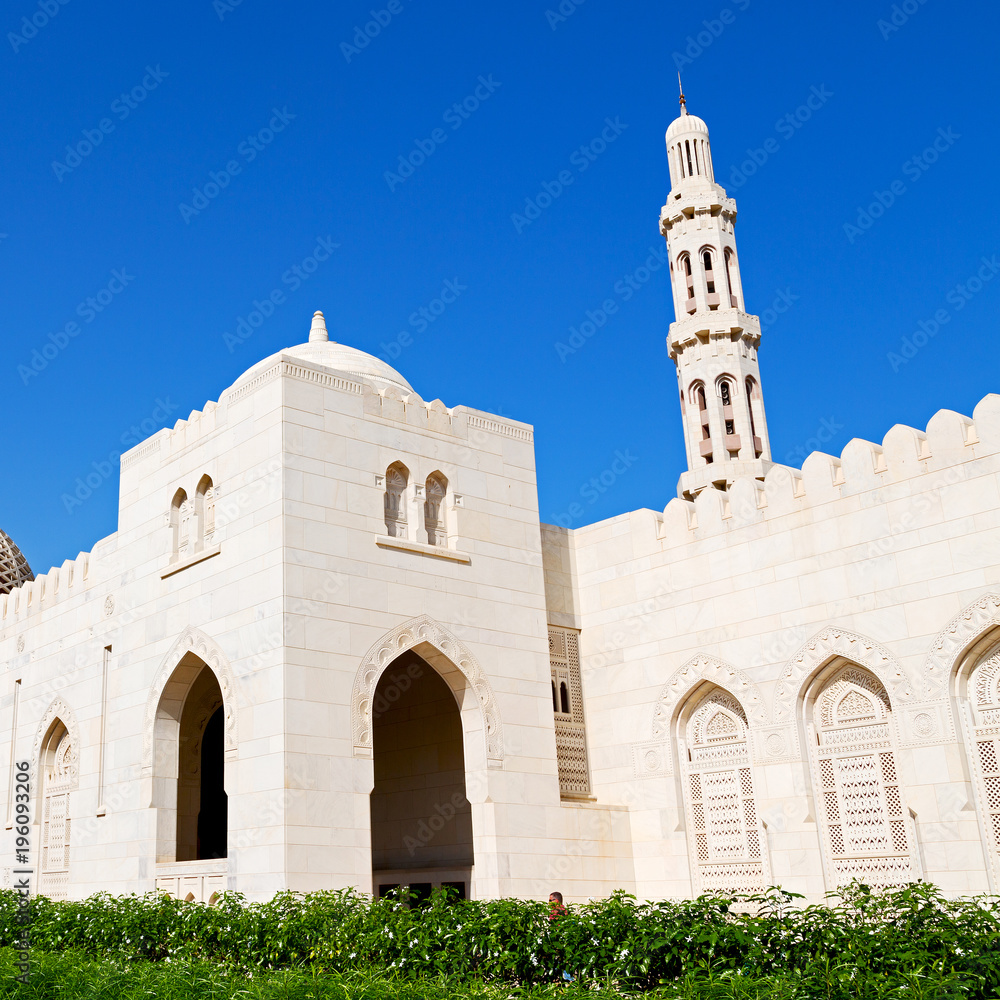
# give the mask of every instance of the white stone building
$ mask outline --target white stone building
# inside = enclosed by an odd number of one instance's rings
[[[6,740],[6,877],[14,865],[14,762],[30,760],[33,770],[31,839],[37,890],[57,897],[163,889],[202,900],[227,887],[261,899],[279,890],[454,883],[473,896],[602,895],[620,887],[650,898],[779,884],[813,898],[855,875],[878,885],[928,878],[953,895],[1000,889],[1000,395],[984,398],[971,418],[942,410],[923,431],[896,425],[879,444],[853,439],[839,457],[812,453],[799,471],[771,461],[757,352],[760,324],[745,306],[734,234],[736,204],[714,180],[707,127],[684,110],[666,133],[672,188],[660,219],[669,250],[676,316],[667,345],[677,367],[689,467],[664,511],[640,510],[572,531],[539,523],[531,426],[420,396],[385,362],[330,341],[318,312],[307,342],[261,361],[211,403],[122,455],[118,532],[36,579],[9,539],[0,535],[0,721]]]

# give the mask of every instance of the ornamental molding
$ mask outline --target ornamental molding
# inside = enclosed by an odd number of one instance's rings
[[[655,741],[669,739],[671,722],[676,707],[699,683],[708,682],[716,685],[735,697],[742,707],[750,724],[757,725],[767,723],[767,715],[762,696],[756,684],[742,671],[720,659],[704,655],[696,655],[674,673],[661,690],[653,713],[652,734]]]
[[[38,726],[32,750],[32,758],[38,783],[41,779],[40,767],[41,761],[41,753],[43,742],[53,723],[58,719],[66,728],[71,746],[76,753],[76,761],[72,769],[70,788],[77,788],[79,769],[78,763],[80,750],[79,729],[75,714],[62,697],[56,697],[49,705]]]
[[[890,652],[874,640],[838,628],[826,628],[807,641],[786,667],[776,685],[773,722],[786,722],[794,717],[794,709],[803,688],[816,671],[832,659],[842,658],[871,671],[881,682],[889,695],[891,703],[906,702],[915,697],[908,678]]]
[[[396,627],[374,645],[365,656],[356,674],[352,696],[352,726],[355,756],[371,756],[373,747],[372,704],[378,682],[385,669],[401,654],[423,644],[429,644],[442,654],[463,674],[476,696],[482,715],[486,755],[488,767],[501,767],[504,759],[504,745],[501,720],[495,697],[487,677],[473,655],[456,636],[429,616],[420,616]]]
[[[988,593],[962,611],[935,637],[923,667],[924,697],[928,699],[944,695],[949,679],[959,660],[965,651],[992,628],[1000,627],[1000,594]]]
[[[164,690],[180,662],[187,654],[193,654],[203,661],[215,675],[222,693],[224,710],[224,751],[235,751],[238,746],[238,734],[235,698],[235,678],[227,656],[220,646],[206,634],[189,625],[180,635],[162,661],[146,706],[143,725],[142,765],[145,770],[153,767],[153,741],[156,715]]]

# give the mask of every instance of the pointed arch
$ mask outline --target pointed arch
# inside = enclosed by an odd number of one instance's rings
[[[903,702],[913,699],[913,690],[908,678],[897,661],[887,649],[869,638],[840,629],[825,628],[808,640],[787,665],[776,685],[773,718],[774,722],[785,722],[791,720],[803,691],[818,670],[834,659],[841,658],[868,669],[882,682],[892,702]]]
[[[355,756],[371,756],[373,751],[372,722],[372,702],[379,679],[391,662],[407,650],[414,650],[436,669],[450,686],[466,716],[454,672],[458,672],[468,684],[478,703],[487,766],[498,768],[503,765],[504,747],[501,721],[495,697],[487,677],[470,651],[444,626],[425,614],[396,627],[369,649],[356,674],[352,695],[352,724]]]
[[[189,626],[181,634],[163,659],[147,701],[143,723],[142,768],[148,774],[153,765],[154,728],[157,712],[165,690],[181,661],[191,653],[211,669],[217,679],[224,703],[224,748],[226,752],[238,750],[237,710],[235,700],[235,678],[228,658],[220,646],[204,632]]]
[[[965,608],[940,631],[933,641],[923,668],[924,697],[928,699],[942,695],[954,673],[968,658],[967,654],[995,629],[1000,629],[1000,594],[989,592]]]
[[[32,751],[32,762],[36,770],[36,786],[41,778],[40,761],[43,745],[55,724],[61,722],[68,734],[71,745],[75,748],[76,758],[73,762],[72,771],[70,777],[71,787],[76,788],[78,783],[79,727],[74,712],[61,697],[57,697],[49,705],[41,720],[37,729]]]
[[[752,725],[766,723],[767,716],[763,698],[756,684],[742,671],[718,658],[700,654],[693,657],[673,674],[661,690],[653,712],[652,733],[654,739],[664,740],[669,737],[674,718],[680,705],[697,685],[707,682],[722,688],[738,700]]]

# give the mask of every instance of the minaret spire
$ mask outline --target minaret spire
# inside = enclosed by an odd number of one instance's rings
[[[680,109],[680,113],[683,115],[687,115],[686,100],[683,90],[680,71],[678,70],[679,99]]]
[[[760,338],[759,319],[745,311],[735,239],[736,203],[715,180],[708,129],[703,120],[688,113],[681,89],[681,114],[668,128],[666,140],[672,187],[660,218],[661,232],[667,240],[676,319],[669,328],[668,347],[670,356],[677,366],[688,466],[679,483],[679,495],[689,498],[710,487],[726,490],[738,477],[763,478],[771,463],[757,355]]]

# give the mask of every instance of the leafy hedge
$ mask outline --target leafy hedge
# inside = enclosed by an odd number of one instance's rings
[[[906,996],[994,998],[1000,986],[1000,900],[992,897],[948,901],[932,885],[921,884],[877,894],[857,884],[826,905],[791,907],[787,896],[775,891],[764,896],[704,896],[692,901],[640,903],[626,894],[570,908],[570,914],[549,924],[546,904],[513,900],[457,901],[439,893],[423,908],[411,908],[398,898],[375,900],[349,890],[301,895],[285,892],[264,903],[248,903],[238,894],[226,893],[215,907],[173,900],[164,894],[121,898],[102,894],[80,902],[54,902],[43,897],[32,899],[31,946],[47,953],[72,949],[100,959],[210,962],[232,972],[311,967],[338,973],[366,972],[416,978],[527,985],[558,981],[566,970],[579,980],[610,980],[627,989],[644,990],[694,977],[777,977],[805,985],[810,996],[886,996],[889,987]],[[17,933],[15,894],[0,892],[0,946],[11,946]],[[755,913],[732,911],[734,903]]]

